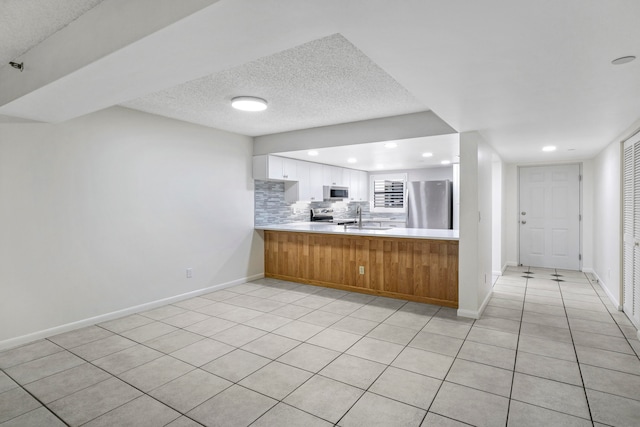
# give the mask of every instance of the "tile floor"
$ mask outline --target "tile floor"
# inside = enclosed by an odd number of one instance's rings
[[[610,305],[602,290],[579,272],[513,268],[497,280],[492,298],[481,320],[458,318],[452,309],[267,279],[263,279],[53,337],[0,353],[0,426],[256,426],[495,426],[640,426],[640,343],[630,322]]]

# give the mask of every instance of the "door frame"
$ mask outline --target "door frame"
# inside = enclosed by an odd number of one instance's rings
[[[517,186],[516,190],[517,198],[516,220],[518,225],[517,228],[517,260],[518,266],[522,266],[520,250],[521,246],[520,217],[519,213],[521,212],[520,203],[520,178],[521,174],[520,173],[522,168],[537,167],[569,166],[578,165],[579,169],[579,214],[581,219],[579,223],[579,252],[580,256],[579,263],[579,271],[583,271],[583,226],[584,222],[583,201],[583,184],[584,180],[583,167],[583,162],[561,162],[557,163],[528,164],[518,165],[517,168]]]

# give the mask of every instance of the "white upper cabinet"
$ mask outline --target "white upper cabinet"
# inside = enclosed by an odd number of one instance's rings
[[[322,165],[317,163],[305,162],[300,162],[308,164],[309,174],[309,189],[307,194],[305,194],[309,197],[300,200],[317,201],[323,201],[323,176]]]
[[[283,180],[298,181],[297,172],[298,165],[304,163],[304,162],[299,161],[292,159],[287,158],[283,158]],[[270,157],[275,157],[274,155]]]
[[[323,185],[332,186],[348,186],[350,180],[349,169],[346,169],[335,166],[327,165],[322,165],[323,177]]]
[[[297,181],[297,164],[299,163],[297,160],[275,156],[267,155],[253,156],[253,179],[284,181]]]
[[[287,202],[306,201],[323,201],[322,165],[315,163],[301,161],[297,161],[297,176],[298,180],[297,185],[289,186],[285,186],[285,199]]]
[[[359,197],[360,195],[359,201],[368,201],[369,199],[369,176],[367,172],[363,171],[358,171],[359,173],[360,178],[359,187]]]
[[[284,179],[284,159],[280,157],[272,156],[266,156],[267,168],[267,176],[269,179],[280,180]]]
[[[368,201],[368,174],[363,171],[346,169],[349,173],[349,201]]]
[[[270,155],[253,156],[253,178],[259,180],[285,181],[285,200],[291,203],[299,201],[323,201],[323,186],[339,186],[348,187],[350,192],[349,201],[368,201],[368,174],[362,171]]]

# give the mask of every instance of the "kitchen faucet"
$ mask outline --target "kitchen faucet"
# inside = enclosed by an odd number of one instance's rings
[[[358,217],[357,221],[359,230],[360,229],[362,229],[362,210],[361,206],[357,206],[356,209],[356,214]]]

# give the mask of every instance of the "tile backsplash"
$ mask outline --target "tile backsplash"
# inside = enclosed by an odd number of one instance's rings
[[[355,217],[356,206],[360,205],[362,209],[362,214],[363,218],[370,218],[369,202],[307,202],[289,203],[285,201],[284,194],[284,182],[254,180],[254,192],[255,196],[254,221],[255,225],[263,225],[278,224],[310,221],[310,208],[321,208],[325,207],[334,209],[334,218],[341,219]],[[398,218],[404,220],[405,215],[375,213],[374,217],[389,217]]]

